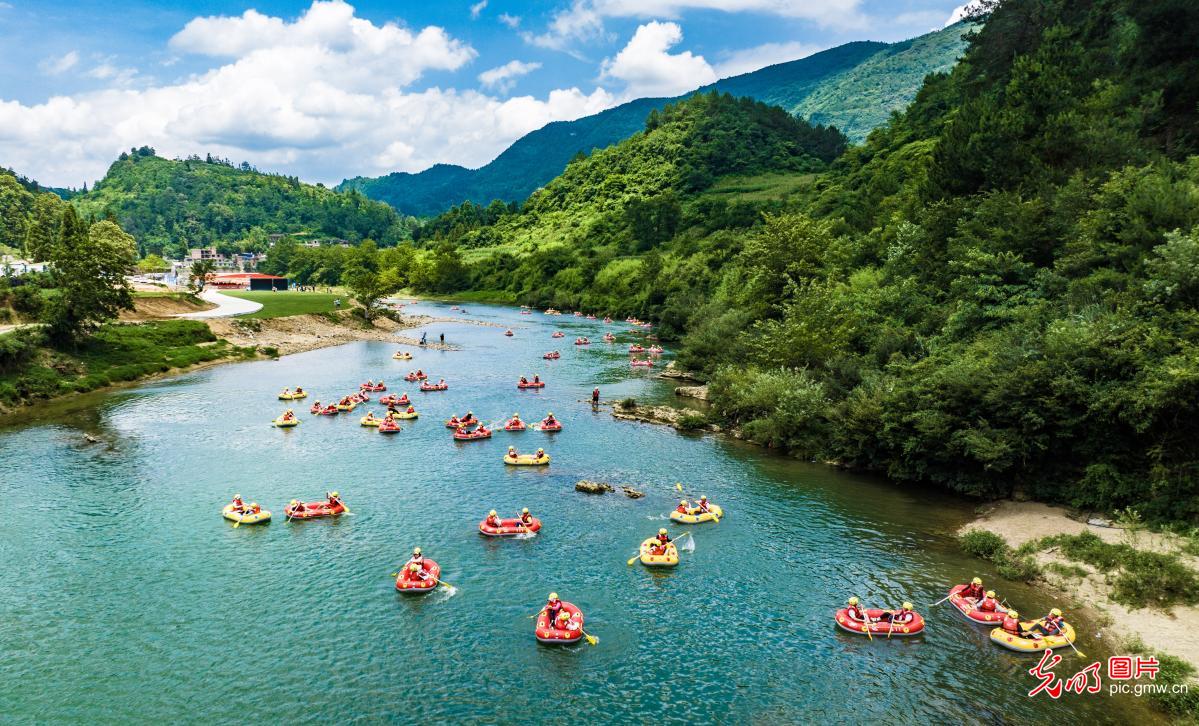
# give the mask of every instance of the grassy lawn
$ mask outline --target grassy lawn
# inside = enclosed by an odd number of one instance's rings
[[[263,291],[221,291],[224,294],[260,303],[264,306],[258,312],[241,317],[248,318],[271,318],[313,313],[331,312],[336,310],[333,303],[335,299],[342,299],[342,309],[348,309],[351,301],[347,295],[316,292],[306,292],[284,291],[279,292]]]

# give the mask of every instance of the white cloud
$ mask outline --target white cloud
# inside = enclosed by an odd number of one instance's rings
[[[117,66],[109,60],[103,60],[83,74],[87,77],[98,80],[108,81],[110,85],[123,86],[128,85],[137,75],[137,69]]]
[[[39,65],[39,69],[45,74],[50,75],[60,75],[74,68],[79,63],[79,55],[76,51],[72,50],[60,57],[44,59]]]
[[[470,6],[470,13],[471,19],[478,19],[483,11],[488,5],[488,0],[480,0],[480,1]]]
[[[522,21],[520,16],[511,15],[507,13],[503,13],[498,16],[499,21],[511,29],[517,29]]]
[[[722,78],[743,74],[776,64],[804,58],[824,48],[795,41],[783,43],[768,43],[753,47],[732,51],[714,67],[717,75]]]
[[[506,92],[514,86],[516,79],[540,68],[542,63],[536,62],[523,62],[516,59],[506,64],[490,69],[478,75],[478,79],[484,87],[495,89],[501,92]]]
[[[603,60],[601,78],[610,81],[622,81],[625,85],[624,98],[634,98],[648,96],[674,96],[718,80],[716,73],[703,57],[694,55],[689,51],[671,55],[668,51],[682,40],[683,35],[679,24],[653,21],[639,27],[630,41],[614,58]]]
[[[577,55],[579,43],[605,37],[604,18],[614,18],[679,19],[685,11],[704,10],[731,13],[750,13],[810,21],[822,26],[842,29],[867,27],[867,17],[860,11],[861,0],[572,0],[572,4],[556,12],[545,31],[541,33],[524,33],[525,42],[542,47],[570,52]]]
[[[943,27],[947,27],[964,19],[969,13],[980,9],[981,5],[977,0],[970,0],[970,1],[955,8],[952,12],[948,19],[945,20]]]
[[[476,166],[486,163],[519,137],[552,121],[573,119],[611,107],[619,100],[607,90],[557,89],[542,97],[525,96],[503,99],[472,90],[431,88],[417,92],[406,88],[429,70],[459,69],[475,57],[475,51],[438,28],[406,29],[391,23],[380,25],[355,17],[343,2],[318,2],[294,22],[249,12],[234,18],[200,18],[192,21],[170,42],[174,51],[218,56],[215,68],[171,83],[120,87],[120,68],[105,62],[90,71],[105,76],[109,87],[29,105],[0,99],[0,158],[47,184],[73,184],[98,178],[120,151],[148,143],[166,157],[211,153],[315,181],[336,182],[346,176],[420,170],[439,162]]]

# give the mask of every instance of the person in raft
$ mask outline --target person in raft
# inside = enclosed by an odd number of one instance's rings
[[[665,528],[661,528],[656,537],[657,542],[650,548],[653,555],[664,555],[667,550],[667,545],[672,542],[672,539]]]
[[[387,411],[387,416],[389,419],[392,418],[399,413],[393,402],[392,404],[388,404]]]
[[[252,502],[249,507],[248,513],[252,515],[258,514],[262,511],[260,506],[257,502]]]
[[[411,414],[415,413],[415,410],[413,406],[409,405],[406,410],[406,413]]]
[[[545,452],[543,448],[538,448],[535,457],[536,460],[539,460],[546,457]]]
[[[859,599],[855,596],[851,596],[847,601],[846,614],[850,619],[860,622],[870,622],[865,613],[859,606]]]
[[[1039,632],[1045,635],[1057,635],[1062,633],[1064,624],[1062,612],[1059,608],[1053,608],[1045,617],[1042,622],[1035,623],[1031,630]]]
[[[285,387],[281,393],[280,395],[283,396],[292,396],[291,391],[289,387]]]
[[[915,614],[913,611],[913,606],[911,602],[904,602],[899,611],[891,611],[882,613],[880,617],[880,621],[901,625],[908,624],[914,620]]]
[[[303,388],[298,386],[296,387],[294,395],[299,396],[303,394],[304,394]]]
[[[290,421],[295,419],[295,415],[293,409],[287,409],[283,417],[283,421]]]
[[[418,378],[425,377],[425,375],[421,369],[417,369],[416,375]]]
[[[409,566],[416,565],[422,568],[424,563],[422,552],[420,547],[415,547],[411,557],[405,564],[405,566]]]
[[[689,514],[689,504],[687,500],[680,500],[679,505],[677,506],[675,511],[681,514]]]
[[[374,387],[374,383],[372,379],[368,379],[367,383],[366,381],[365,387],[369,388]]]
[[[500,520],[497,514],[496,510],[492,509],[485,520],[485,524],[491,527],[495,528],[499,528],[501,524]]]
[[[373,421],[375,420],[373,414],[373,412],[368,412],[364,420],[369,421]],[[390,412],[390,407],[389,410]]]
[[[970,585],[959,592],[959,596],[965,599],[971,599],[977,602],[983,597],[984,593],[982,585],[982,580],[978,577],[974,577]]]
[[[534,385],[540,383],[539,375],[534,375],[533,381]]]
[[[579,627],[578,623],[573,620],[571,614],[564,610],[558,613],[555,626],[558,630],[574,631],[578,629]]]
[[[710,513],[709,503],[706,495],[701,495],[700,499],[698,500],[697,505],[701,513]]]
[[[438,382],[437,386],[442,387],[446,386],[447,385],[444,379],[445,378],[440,378]]]
[[[556,592],[551,592],[548,597],[547,603],[543,610],[547,615],[547,621],[550,623],[555,623],[559,615],[562,611],[562,604]]]
[[[232,502],[233,511],[239,513],[243,513],[245,510],[245,505],[243,500],[240,494],[234,494]]]
[[[532,524],[532,517],[527,507],[522,509],[520,516],[520,520],[522,524],[527,526]]]
[[[976,609],[986,612],[996,612],[999,608],[999,603],[996,599],[996,593],[992,590],[988,590],[982,600],[975,605]]]
[[[1007,633],[1014,636],[1024,638],[1030,635],[1021,626],[1019,619],[1019,613],[1013,609],[1009,609],[1006,613],[1001,625],[1002,629]]]
[[[408,565],[405,579],[412,580],[426,581],[431,576],[422,569],[421,565],[413,563],[413,564]]]
[[[547,417],[543,420],[543,424],[549,426],[554,426],[558,424],[552,412],[547,412]]]
[[[514,446],[509,446],[507,455],[510,457],[515,459],[518,456],[517,451]]]
[[[329,508],[333,508],[339,505],[344,506],[344,504],[341,500],[338,491],[327,492],[327,496],[328,504]]]
[[[303,503],[298,500],[294,499],[290,501],[289,506],[291,508],[293,517],[296,514],[301,513],[305,511],[305,507]]]
[[[527,385],[528,381],[526,376],[521,376],[518,382],[522,385]]]

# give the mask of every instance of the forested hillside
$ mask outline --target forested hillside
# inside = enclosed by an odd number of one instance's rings
[[[818,124],[835,126],[857,142],[911,101],[927,73],[950,70],[964,48],[965,25],[959,25],[899,43],[853,42],[806,57],[726,79],[695,91],[706,93],[714,90],[752,98],[783,107]],[[478,205],[497,200],[517,203],[561,173],[573,156],[617,143],[642,129],[648,113],[684,97],[639,99],[575,121],[552,123],[517,140],[491,163],[473,170],[451,165],[438,165],[417,174],[399,172],[376,178],[358,177],[344,181],[338,189],[357,189],[370,198],[385,201],[406,214],[430,217],[466,200]]]
[[[521,302],[655,319],[664,333],[683,333],[679,362],[710,377],[715,416],[761,443],[884,473],[898,481],[931,481],[961,492],[995,497],[1020,490],[1037,498],[1105,511],[1131,507],[1147,518],[1194,521],[1199,512],[1199,229],[1199,53],[1199,5],[1181,2],[1010,0],[996,4],[954,72],[931,76],[907,111],[813,179],[796,156],[757,156],[752,168],[736,169],[740,155],[707,157],[711,168],[743,173],[703,188],[676,163],[653,175],[631,177],[621,162],[635,156],[626,143],[576,163],[517,213],[470,230],[465,223],[438,230],[442,245],[457,245],[472,262],[465,275],[474,290],[505,290]],[[686,149],[688,104],[680,104],[668,121],[633,140],[642,148]]]
[[[353,192],[343,193],[302,183],[297,178],[260,173],[244,163],[239,167],[220,159],[194,157],[177,162],[155,156],[153,150],[144,147],[120,157],[91,191],[74,197],[72,201],[85,216],[111,216],[138,241],[139,253],[180,257],[188,247],[215,246],[265,251],[269,233],[301,233],[321,237],[343,238],[353,242],[370,238],[381,244],[391,244],[408,237],[408,223],[390,207]]]

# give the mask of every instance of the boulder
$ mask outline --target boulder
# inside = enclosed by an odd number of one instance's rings
[[[575,484],[576,491],[591,494],[602,494],[614,491],[614,488],[609,484],[602,482],[598,482],[586,480],[581,480]]]
[[[641,498],[645,496],[644,492],[640,491],[628,486],[622,486],[621,488],[624,494],[629,498],[634,499]]]

